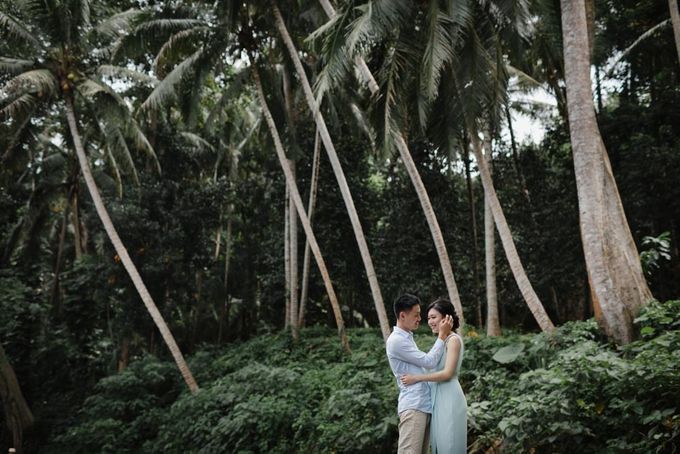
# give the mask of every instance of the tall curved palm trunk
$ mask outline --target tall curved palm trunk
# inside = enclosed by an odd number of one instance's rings
[[[314,117],[320,136],[325,147],[347,209],[364,265],[371,290],[382,333],[385,341],[391,332],[382,296],[364,233],[343,171],[321,111],[316,104],[312,90],[294,44],[285,25],[280,11],[276,3],[272,2],[273,10],[276,22],[276,26],[286,46],[302,84],[308,106]]]
[[[495,243],[495,230],[493,214],[491,208],[491,204],[485,193],[484,212],[485,242],[486,295],[487,305],[487,336],[500,336],[501,332],[499,319],[496,280]],[[488,131],[485,135],[485,150],[484,159],[490,175],[492,172],[492,141]]]
[[[285,297],[285,306],[284,329],[288,329],[290,326],[291,312],[291,290],[290,243],[290,201],[291,203],[289,186],[286,184],[284,203],[284,265],[285,283],[284,287]]]
[[[478,164],[486,201],[490,207],[501,242],[510,267],[519,289],[531,312],[543,332],[552,332],[555,328],[533,288],[527,276],[518,253],[508,224],[497,196],[490,173],[484,158],[480,141],[474,129],[470,128],[470,135],[474,154]]]
[[[415,190],[427,222],[438,256],[449,298],[455,308],[460,320],[461,329],[464,325],[464,315],[459,293],[450,260],[441,229],[428,194],[402,134],[395,133],[393,136],[401,159],[405,166]],[[373,96],[379,91],[379,87],[364,59],[357,55],[355,65],[368,87]],[[332,19],[335,15],[335,10],[327,0],[319,0],[327,15]]]
[[[94,203],[96,211],[112,244],[124,267],[130,277],[142,300],[170,351],[187,385],[192,393],[198,392],[198,386],[174,338],[145,285],[136,267],[132,261],[117,232],[105,207],[99,191],[93,178],[87,157],[83,148],[78,128],[72,99],[67,97],[65,101],[67,120],[82,173],[88,190]]]
[[[14,447],[18,453],[22,453],[23,430],[34,424],[34,418],[31,411],[22,394],[21,389],[14,371],[7,358],[2,345],[0,345],[0,401],[2,401],[6,425],[12,434],[12,440]]]
[[[298,245],[297,216],[294,207],[294,200],[289,200],[289,243],[290,265],[290,319],[289,324],[291,328],[293,339],[298,341],[299,335],[298,286]],[[288,160],[292,175],[295,181],[296,173],[296,168],[294,160]],[[288,196],[292,198],[292,193]]]
[[[324,260],[309,221],[293,175],[287,161],[277,128],[267,104],[257,68],[253,67],[253,77],[256,85],[257,93],[263,113],[273,139],[276,153],[285,176],[286,182],[296,210],[316,261],[326,289],[335,318],[339,335],[343,349],[348,352],[350,351],[343,318],[337,298]]]
[[[596,118],[591,86],[587,23],[584,0],[561,0],[562,25],[565,75],[570,133],[578,196],[581,237],[596,317],[607,334],[618,342],[624,344],[633,340],[634,335],[632,322],[641,307],[653,298],[644,278],[637,249],[628,225],[606,150],[600,134]]]
[[[320,144],[318,132],[315,135],[314,150],[312,168],[312,173],[310,185],[310,191],[307,211],[311,225],[315,208],[320,164]],[[298,323],[300,327],[304,327],[304,320],[309,287],[310,259],[310,250],[308,239],[305,244],[303,263],[303,270]]]

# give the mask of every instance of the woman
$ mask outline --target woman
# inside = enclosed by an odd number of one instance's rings
[[[433,409],[430,435],[432,454],[463,454],[467,452],[467,402],[458,380],[458,375],[463,357],[464,349],[462,337],[455,333],[459,325],[459,319],[455,313],[453,305],[447,299],[439,298],[428,306],[428,323],[434,334],[438,333],[440,321],[447,315],[451,315],[454,321],[452,333],[446,338],[446,352],[440,360],[436,368],[432,373],[419,375],[405,375],[401,376],[402,383],[409,385],[423,381],[431,382],[431,392]]]

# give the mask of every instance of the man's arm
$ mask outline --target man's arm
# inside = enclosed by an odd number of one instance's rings
[[[429,369],[435,368],[443,352],[444,346],[444,342],[438,338],[428,353],[419,350],[415,344],[406,339],[400,339],[397,343],[393,344],[389,350],[390,355],[402,361],[421,367]]]
[[[460,340],[454,337],[449,343],[449,347],[447,351],[446,361],[444,368],[440,371],[428,374],[408,375],[404,375],[400,377],[402,384],[409,385],[424,381],[437,382],[447,381],[451,379],[455,373],[461,348]]]
[[[442,354],[445,345],[443,341],[447,338],[452,329],[453,321],[452,317],[447,315],[440,321],[439,328],[438,338],[433,346],[427,354],[418,349],[415,343],[403,338],[400,339],[393,344],[388,343],[388,354],[405,362],[421,367],[431,369],[435,368]]]

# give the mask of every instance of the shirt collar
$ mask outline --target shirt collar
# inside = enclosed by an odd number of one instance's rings
[[[395,325],[393,329],[394,332],[400,335],[405,336],[411,338],[413,338],[413,333],[410,331],[405,330]]]

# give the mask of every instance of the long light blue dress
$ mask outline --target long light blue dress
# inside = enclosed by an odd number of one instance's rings
[[[461,348],[454,375],[448,382],[431,382],[431,394],[433,409],[430,435],[432,454],[465,454],[467,450],[467,402],[465,396],[458,380],[458,375],[461,367],[464,351],[464,346],[462,338],[456,334],[452,334],[446,341],[446,346],[448,350],[451,339],[455,336],[460,340]],[[445,367],[446,353],[441,358],[435,370],[440,371]]]

